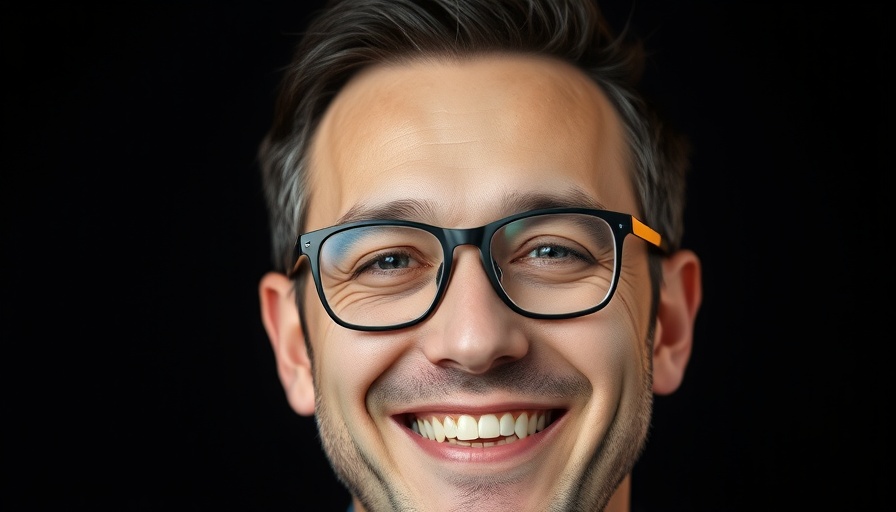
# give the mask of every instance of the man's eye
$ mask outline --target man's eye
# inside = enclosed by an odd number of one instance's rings
[[[419,268],[423,266],[419,257],[415,254],[409,251],[398,251],[394,252],[380,252],[376,254],[372,254],[356,267],[355,275],[360,275],[361,273],[376,274],[398,271],[404,271]]]
[[[404,268],[408,268],[411,263],[411,258],[405,254],[389,254],[378,258],[371,262],[369,266],[382,270],[387,270]]]
[[[540,246],[527,254],[527,257],[538,258],[558,258],[567,257],[571,254],[569,250],[560,246]]]

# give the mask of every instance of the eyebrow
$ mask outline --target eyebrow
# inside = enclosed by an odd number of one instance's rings
[[[360,203],[355,205],[337,220],[337,224],[343,224],[351,222],[384,219],[401,219],[405,220],[436,219],[437,202],[414,199],[400,199],[378,204]],[[517,192],[506,194],[501,201],[501,211],[508,215],[537,209],[567,207],[573,207],[597,209],[605,209],[604,205],[582,189],[571,185],[564,193],[555,194],[545,193],[521,193]]]
[[[605,209],[604,205],[582,189],[572,185],[562,194],[534,193],[529,194],[517,193],[508,194],[503,199],[503,209],[508,215],[531,210],[549,208],[572,207],[596,209]]]
[[[434,218],[435,208],[433,203],[414,199],[401,199],[379,204],[368,204],[364,203],[356,204],[337,220],[337,225],[351,222],[384,219],[411,219]]]

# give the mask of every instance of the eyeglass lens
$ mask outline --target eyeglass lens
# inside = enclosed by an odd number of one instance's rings
[[[589,309],[603,302],[608,296],[614,277],[616,248],[612,229],[604,219],[585,214],[568,213],[532,216],[510,222],[499,228],[491,238],[489,245],[492,270],[507,298],[523,310],[538,314],[568,314]],[[321,283],[327,303],[336,316],[347,323],[372,327],[395,325],[415,320],[426,313],[435,301],[444,271],[445,254],[440,240],[430,232],[415,227],[380,225],[358,227],[336,233],[325,240],[319,254]]]

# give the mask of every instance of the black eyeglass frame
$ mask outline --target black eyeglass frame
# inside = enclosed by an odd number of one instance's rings
[[[519,213],[499,219],[480,227],[468,228],[444,228],[413,221],[397,219],[380,219],[356,221],[337,225],[301,234],[297,239],[293,254],[295,264],[287,276],[294,278],[300,269],[303,255],[307,258],[319,298],[330,318],[340,326],[359,331],[380,331],[397,330],[416,325],[430,316],[442,299],[447,288],[453,265],[453,253],[459,245],[472,245],[478,248],[483,266],[493,288],[501,299],[510,309],[523,316],[536,319],[564,319],[584,316],[600,310],[610,302],[617,286],[620,273],[624,239],[631,234],[643,240],[663,253],[667,252],[665,241],[657,232],[632,215],[608,210],[569,207],[537,209]],[[328,304],[321,281],[319,267],[320,248],[328,238],[340,232],[359,227],[388,226],[411,227],[428,232],[439,240],[444,255],[442,275],[433,301],[426,311],[416,318],[402,323],[382,326],[368,326],[349,323],[338,317]],[[580,214],[592,216],[602,219],[608,223],[613,232],[616,250],[612,282],[604,300],[595,306],[574,312],[559,314],[532,313],[519,307],[504,291],[491,260],[491,240],[495,233],[506,224],[525,218],[553,214]]]

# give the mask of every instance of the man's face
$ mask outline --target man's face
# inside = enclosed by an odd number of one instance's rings
[[[458,247],[446,295],[429,318],[414,327],[387,332],[361,332],[340,327],[328,317],[311,285],[303,289],[301,300],[312,348],[317,420],[332,466],[367,510],[464,510],[472,502],[478,510],[590,510],[605,503],[622,478],[630,472],[645,437],[651,406],[649,327],[650,288],[645,244],[629,236],[625,248],[619,285],[609,306],[594,314],[567,320],[533,320],[512,312],[491,288],[475,246]],[[538,206],[567,205],[604,208],[637,215],[621,123],[605,96],[591,80],[565,63],[531,57],[500,55],[455,62],[424,61],[371,68],[353,79],[336,98],[322,121],[312,148],[309,213],[305,228],[310,231],[342,222],[347,215],[374,209],[390,211],[389,215],[456,229],[476,226]],[[522,415],[545,423],[536,433],[469,440],[470,446],[427,439],[410,428],[413,423],[498,423],[507,414],[516,424]],[[390,209],[390,203],[416,201],[416,208]]]

